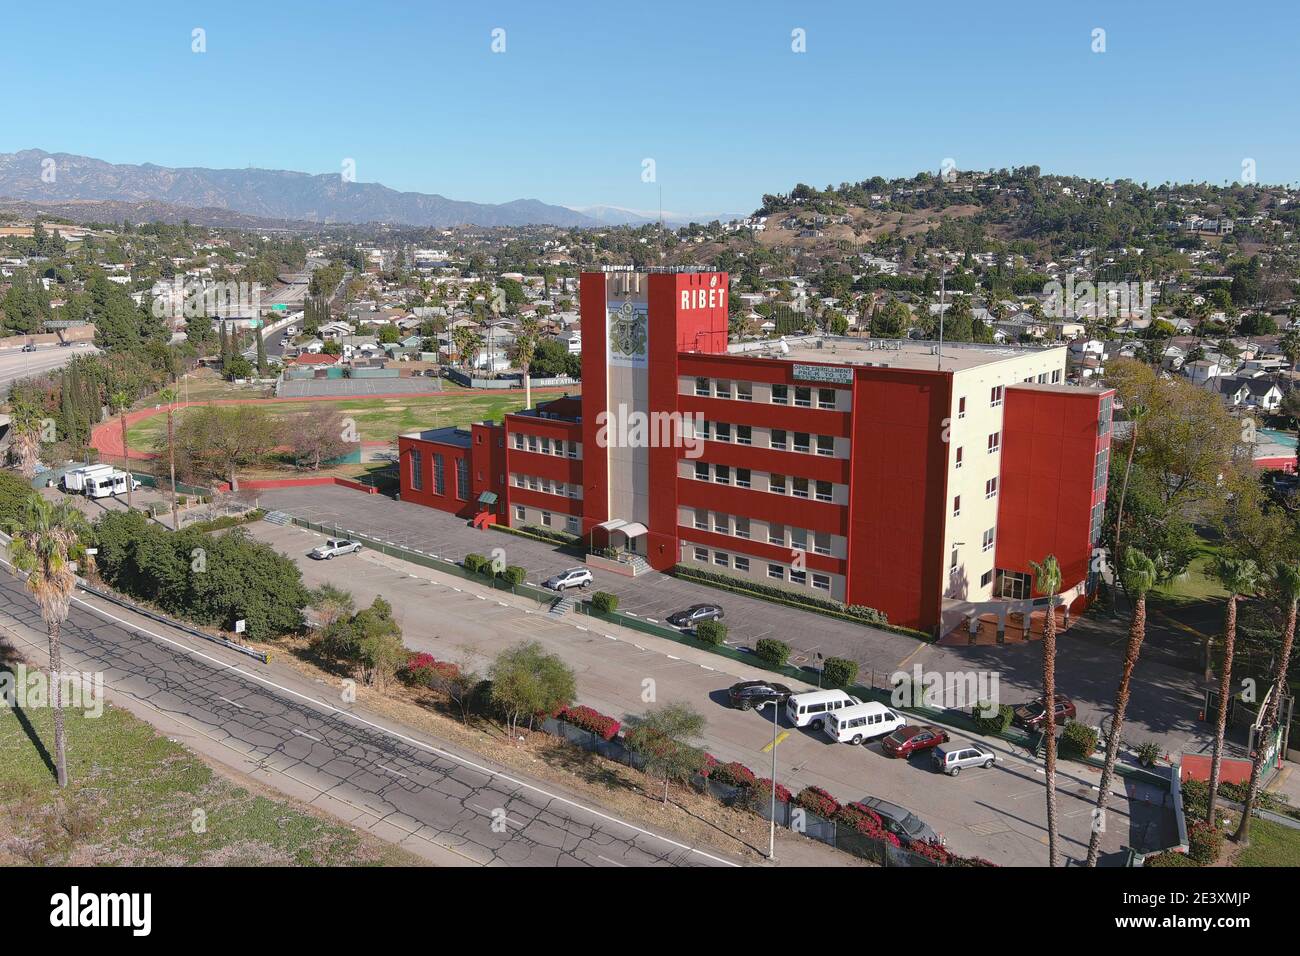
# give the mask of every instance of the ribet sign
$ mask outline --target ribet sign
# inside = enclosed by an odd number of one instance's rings
[[[711,309],[726,308],[727,304],[727,289],[725,284],[720,285],[719,275],[711,275],[709,288],[701,288],[683,289],[681,293],[680,306],[681,310]]]

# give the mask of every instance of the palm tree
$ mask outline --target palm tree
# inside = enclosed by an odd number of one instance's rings
[[[175,386],[162,389],[159,395],[161,400],[167,403],[167,442],[169,462],[171,497],[171,508],[174,531],[179,529],[175,471],[175,456],[174,415],[177,396]]]
[[[83,561],[83,570],[88,570],[94,559],[86,553],[82,540],[90,531],[87,520],[69,499],[53,504],[38,496],[31,496],[18,519],[10,523],[9,531],[13,538],[12,554],[14,565],[27,574],[26,587],[38,603],[48,634],[57,777],[60,788],[67,785],[65,741],[61,693],[61,628],[69,613],[72,595],[77,583],[76,561]]]
[[[30,479],[34,477],[39,459],[42,443],[42,424],[38,408],[33,404],[24,400],[14,400],[12,410],[10,456],[24,478]]]
[[[1297,618],[1297,602],[1300,598],[1300,568],[1290,564],[1279,564],[1274,575],[1274,584],[1279,598],[1286,610],[1286,621],[1282,637],[1282,644],[1275,666],[1273,683],[1261,725],[1266,731],[1275,726],[1278,718],[1281,698],[1286,688],[1286,681],[1293,649]],[[1248,847],[1250,821],[1254,810],[1262,767],[1263,747],[1257,740],[1243,815],[1233,839],[1240,845]]]
[[[1055,608],[1061,581],[1060,567],[1054,555],[1047,555],[1042,563],[1030,562],[1035,575],[1035,589],[1049,598],[1045,622],[1043,645],[1043,676],[1045,764],[1045,776],[1049,846],[1049,866],[1059,866],[1058,835],[1056,815],[1057,806],[1055,781],[1056,773],[1055,674],[1056,632]]]
[[[1139,424],[1145,412],[1145,406],[1135,402],[1128,411],[1128,419],[1131,423],[1127,459],[1116,516],[1112,558],[1117,570],[1124,567],[1123,556],[1120,549],[1123,514],[1134,455],[1137,444]]]
[[[1232,663],[1235,650],[1237,603],[1241,596],[1252,594],[1258,588],[1259,572],[1254,560],[1225,557],[1219,559],[1216,568],[1216,575],[1228,593],[1225,612],[1224,639],[1224,655],[1220,673],[1219,690],[1219,703],[1209,785],[1206,821],[1214,827],[1216,805],[1229,700]]]
[[[111,402],[118,415],[120,427],[122,445],[128,478],[126,482],[127,500],[127,507],[129,511],[132,507],[132,488],[133,480],[131,476],[127,432],[126,412],[131,403],[128,393],[124,391],[117,391],[112,395]]]
[[[1110,789],[1121,738],[1121,732],[1129,699],[1131,678],[1145,637],[1147,592],[1154,586],[1157,574],[1155,563],[1142,552],[1134,547],[1125,552],[1123,573],[1124,587],[1133,602],[1133,608],[1128,641],[1119,684],[1116,691],[1112,724],[1108,738],[1104,765],[1099,786],[1096,815],[1089,843],[1086,865],[1092,867],[1097,866],[1102,831],[1101,827],[1110,797]]]

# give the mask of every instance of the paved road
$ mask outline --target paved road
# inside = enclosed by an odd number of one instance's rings
[[[620,609],[660,622],[670,613],[695,603],[714,602],[724,605],[731,641],[750,648],[762,637],[777,637],[793,646],[792,663],[809,666],[817,653],[853,658],[861,664],[861,682],[887,688],[889,674],[916,667],[945,674],[979,672],[997,676],[1003,702],[1014,703],[1037,696],[1041,683],[1041,647],[1037,643],[983,647],[941,647],[898,634],[810,613],[656,573],[629,578],[594,569],[595,587],[620,595]],[[460,560],[467,553],[504,549],[506,562],[527,567],[529,581],[537,582],[581,560],[542,542],[500,532],[473,530],[464,519],[424,506],[332,487],[313,487],[262,492],[261,506],[283,510],[321,524],[336,524],[386,540]],[[1198,675],[1153,658],[1138,661],[1133,694],[1126,718],[1129,741],[1155,740],[1166,752],[1207,752],[1213,744],[1208,725],[1197,719],[1201,706]],[[1059,640],[1057,687],[1076,701],[1081,719],[1096,727],[1111,709],[1127,636],[1124,623],[1091,615]]]
[[[529,866],[723,866],[731,862],[628,824],[542,786],[500,771],[427,740],[392,730],[320,697],[320,688],[291,686],[291,681],[256,664],[158,625],[141,628],[125,622],[120,611],[106,612],[78,599],[62,632],[67,662],[84,671],[102,671],[109,691],[131,696],[197,729],[207,738],[318,793],[322,804],[342,801],[388,829],[407,832],[406,844],[424,842],[446,863]],[[18,640],[38,649],[44,644],[44,631],[37,609],[19,580],[0,570],[0,623],[11,627]]]
[[[61,367],[77,355],[95,354],[98,350],[92,345],[66,347],[56,346],[38,348],[36,352],[24,353],[17,349],[0,353],[0,399],[7,397],[10,384],[14,381],[37,375],[43,372]]]
[[[298,527],[252,524],[252,533],[297,560],[310,587],[329,582],[350,591],[362,607],[380,593],[392,604],[408,647],[482,670],[498,651],[521,640],[538,640],[575,668],[579,701],[618,718],[645,714],[647,688],[657,702],[687,702],[708,720],[703,746],[721,761],[739,760],[762,776],[770,775],[773,732],[770,713],[742,712],[727,707],[723,692],[733,681],[763,676],[753,667],[627,629],[607,626],[583,616],[551,617],[531,601],[494,591],[371,551],[323,562],[305,557],[320,537]],[[844,801],[876,796],[904,805],[944,835],[954,851],[987,858],[1001,865],[1042,865],[1046,864],[1044,787],[1041,766],[1022,751],[998,740],[999,762],[993,769],[966,771],[957,780],[936,774],[922,755],[909,762],[885,758],[877,743],[864,747],[835,744],[820,732],[789,727],[781,720],[776,778],[795,792],[807,785],[821,786]],[[1113,862],[1123,845],[1168,845],[1172,839],[1172,814],[1163,807],[1164,791],[1122,780],[1115,788],[1104,847]],[[1099,774],[1078,764],[1062,764],[1058,787],[1065,856],[1080,859],[1085,855]]]

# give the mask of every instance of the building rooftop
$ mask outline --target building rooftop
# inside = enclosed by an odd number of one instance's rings
[[[403,434],[399,437],[467,448],[471,446],[472,436],[470,431],[451,426],[447,426]]]
[[[766,341],[734,344],[727,349],[730,355],[749,355],[800,363],[876,366],[932,371],[941,368],[937,342],[911,339],[872,339],[811,335]],[[942,347],[942,370],[959,371],[1057,349],[1065,351],[1065,343],[1050,346],[1004,345],[945,342]]]

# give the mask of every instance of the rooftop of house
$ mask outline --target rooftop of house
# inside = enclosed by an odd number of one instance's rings
[[[452,426],[446,426],[401,434],[401,438],[415,439],[466,448],[470,447],[472,440],[472,435],[470,431]]]
[[[732,344],[727,351],[733,355],[750,355],[799,363],[876,366],[921,370],[936,370],[940,368],[939,344],[934,341],[906,339],[872,339],[814,335],[791,338]],[[1041,346],[1001,345],[945,342],[942,346],[942,368],[946,371],[961,371],[1053,350],[1060,350],[1064,361],[1065,344]]]

